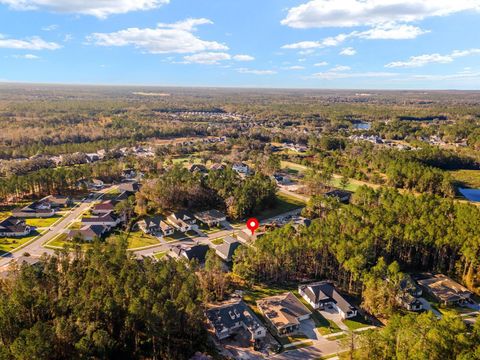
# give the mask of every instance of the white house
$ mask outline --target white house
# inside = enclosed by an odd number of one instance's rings
[[[332,308],[338,312],[343,319],[355,317],[357,314],[357,309],[342,297],[336,290],[333,284],[327,281],[318,282],[306,285],[301,285],[298,290],[300,295],[315,309],[323,310]]]
[[[244,174],[246,175],[250,173],[250,169],[249,166],[243,163],[234,163],[232,167],[233,170],[240,174]]]
[[[191,230],[195,230],[198,229],[198,225],[196,224],[196,220],[194,216],[188,212],[184,211],[180,211],[173,213],[167,217],[167,221],[176,229],[182,232],[187,232]]]

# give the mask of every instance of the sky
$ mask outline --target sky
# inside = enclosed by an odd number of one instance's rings
[[[433,89],[480,89],[480,0],[0,0],[0,82],[11,82],[184,86],[268,87],[276,88]]]

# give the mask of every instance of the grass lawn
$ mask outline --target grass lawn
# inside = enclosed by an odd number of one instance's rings
[[[140,230],[138,231],[133,231],[129,233],[128,238],[128,249],[132,249],[161,244],[160,243],[160,241],[155,237],[144,233],[144,232]],[[123,235],[126,233],[122,233]]]
[[[49,227],[51,226],[61,218],[63,217],[59,215],[54,215],[54,216],[47,218],[30,218],[26,219],[26,223],[27,225],[39,228],[45,227]]]
[[[77,230],[81,228],[82,226],[82,225],[81,221],[76,221],[72,223],[68,226],[68,229]]]
[[[0,220],[6,219],[7,217],[11,216],[12,213],[9,211],[0,211]]]
[[[0,254],[11,252],[20,246],[26,243],[34,238],[40,234],[36,230],[29,235],[29,236],[18,238],[8,238],[10,237],[4,238],[0,238]]]
[[[454,171],[449,171],[449,173],[455,181],[459,183],[460,185],[464,187],[475,188],[480,188],[480,170],[458,170]]]
[[[154,254],[155,259],[159,260],[163,258],[167,255],[167,251],[164,251],[155,253]]]
[[[222,230],[224,229],[220,226],[221,227],[209,227],[206,225],[202,223],[199,227],[199,230],[206,234],[213,234]]]
[[[269,209],[263,210],[260,215],[257,217],[261,220],[270,218],[305,206],[305,203],[297,198],[283,193],[277,193],[277,203],[275,207]]]
[[[362,317],[357,315],[356,317],[348,319],[343,320],[343,322],[350,330],[354,330],[372,325],[371,323],[366,320]]]
[[[212,243],[213,244],[218,246],[219,245],[223,244],[224,240],[223,238],[219,238],[215,239],[211,241]]]
[[[77,245],[80,246],[81,250],[85,251],[86,250],[92,246],[90,243],[76,243],[72,242],[67,239],[67,235],[68,234],[64,233],[57,236],[44,245],[45,247],[56,248],[72,247],[72,248]]]
[[[170,242],[175,241],[184,240],[189,238],[189,236],[179,231],[175,230],[173,234],[169,236],[167,236],[163,238],[166,242]]]
[[[297,173],[300,172],[306,172],[308,169],[308,167],[300,164],[295,163],[288,161],[281,161],[281,168],[289,170],[292,170]]]

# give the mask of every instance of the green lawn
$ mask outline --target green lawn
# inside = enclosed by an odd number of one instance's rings
[[[167,251],[164,251],[155,253],[154,254],[155,259],[159,260],[164,258],[167,254]]]
[[[128,238],[128,249],[132,249],[144,247],[148,246],[159,245],[160,241],[155,237],[144,233],[144,232],[140,230],[138,231],[133,231],[129,233]]]
[[[293,170],[296,172],[306,172],[308,169],[308,167],[300,164],[295,163],[288,161],[281,161],[281,167],[288,170]]]
[[[172,235],[164,237],[164,240],[167,242],[177,241],[182,240],[189,239],[189,236],[179,231],[175,230],[175,231]]]
[[[460,185],[464,187],[475,188],[480,188],[480,170],[458,170],[456,171],[449,171],[449,173],[456,182]]]
[[[343,322],[350,330],[354,330],[373,325],[368,321],[366,320],[362,317],[358,315],[356,317],[348,319],[343,320]]]
[[[21,246],[34,238],[40,234],[36,230],[29,235],[29,236],[18,238],[12,238],[6,237],[0,238],[0,254],[13,251],[17,248]]]
[[[80,246],[81,250],[85,251],[90,248],[91,248],[92,244],[87,242],[85,243],[76,243],[68,240],[66,235],[68,234],[64,233],[57,236],[44,245],[45,247],[56,248],[72,247],[76,246]]]
[[[223,238],[219,238],[215,239],[211,241],[212,243],[213,244],[218,246],[219,245],[223,244],[224,241]]]
[[[277,204],[272,208],[264,210],[256,217],[261,220],[266,219],[277,216],[282,214],[305,206],[304,202],[297,198],[283,193],[277,193]]]
[[[54,215],[54,216],[47,218],[30,218],[26,219],[26,223],[27,225],[39,228],[45,227],[49,227],[51,226],[61,218],[63,217],[59,215]]]

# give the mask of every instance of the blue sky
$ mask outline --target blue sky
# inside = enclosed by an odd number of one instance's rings
[[[480,89],[480,45],[478,37],[478,25],[480,18],[480,0],[210,0],[0,0],[0,81],[56,83],[166,85],[183,86],[224,86],[300,88],[449,89]]]

